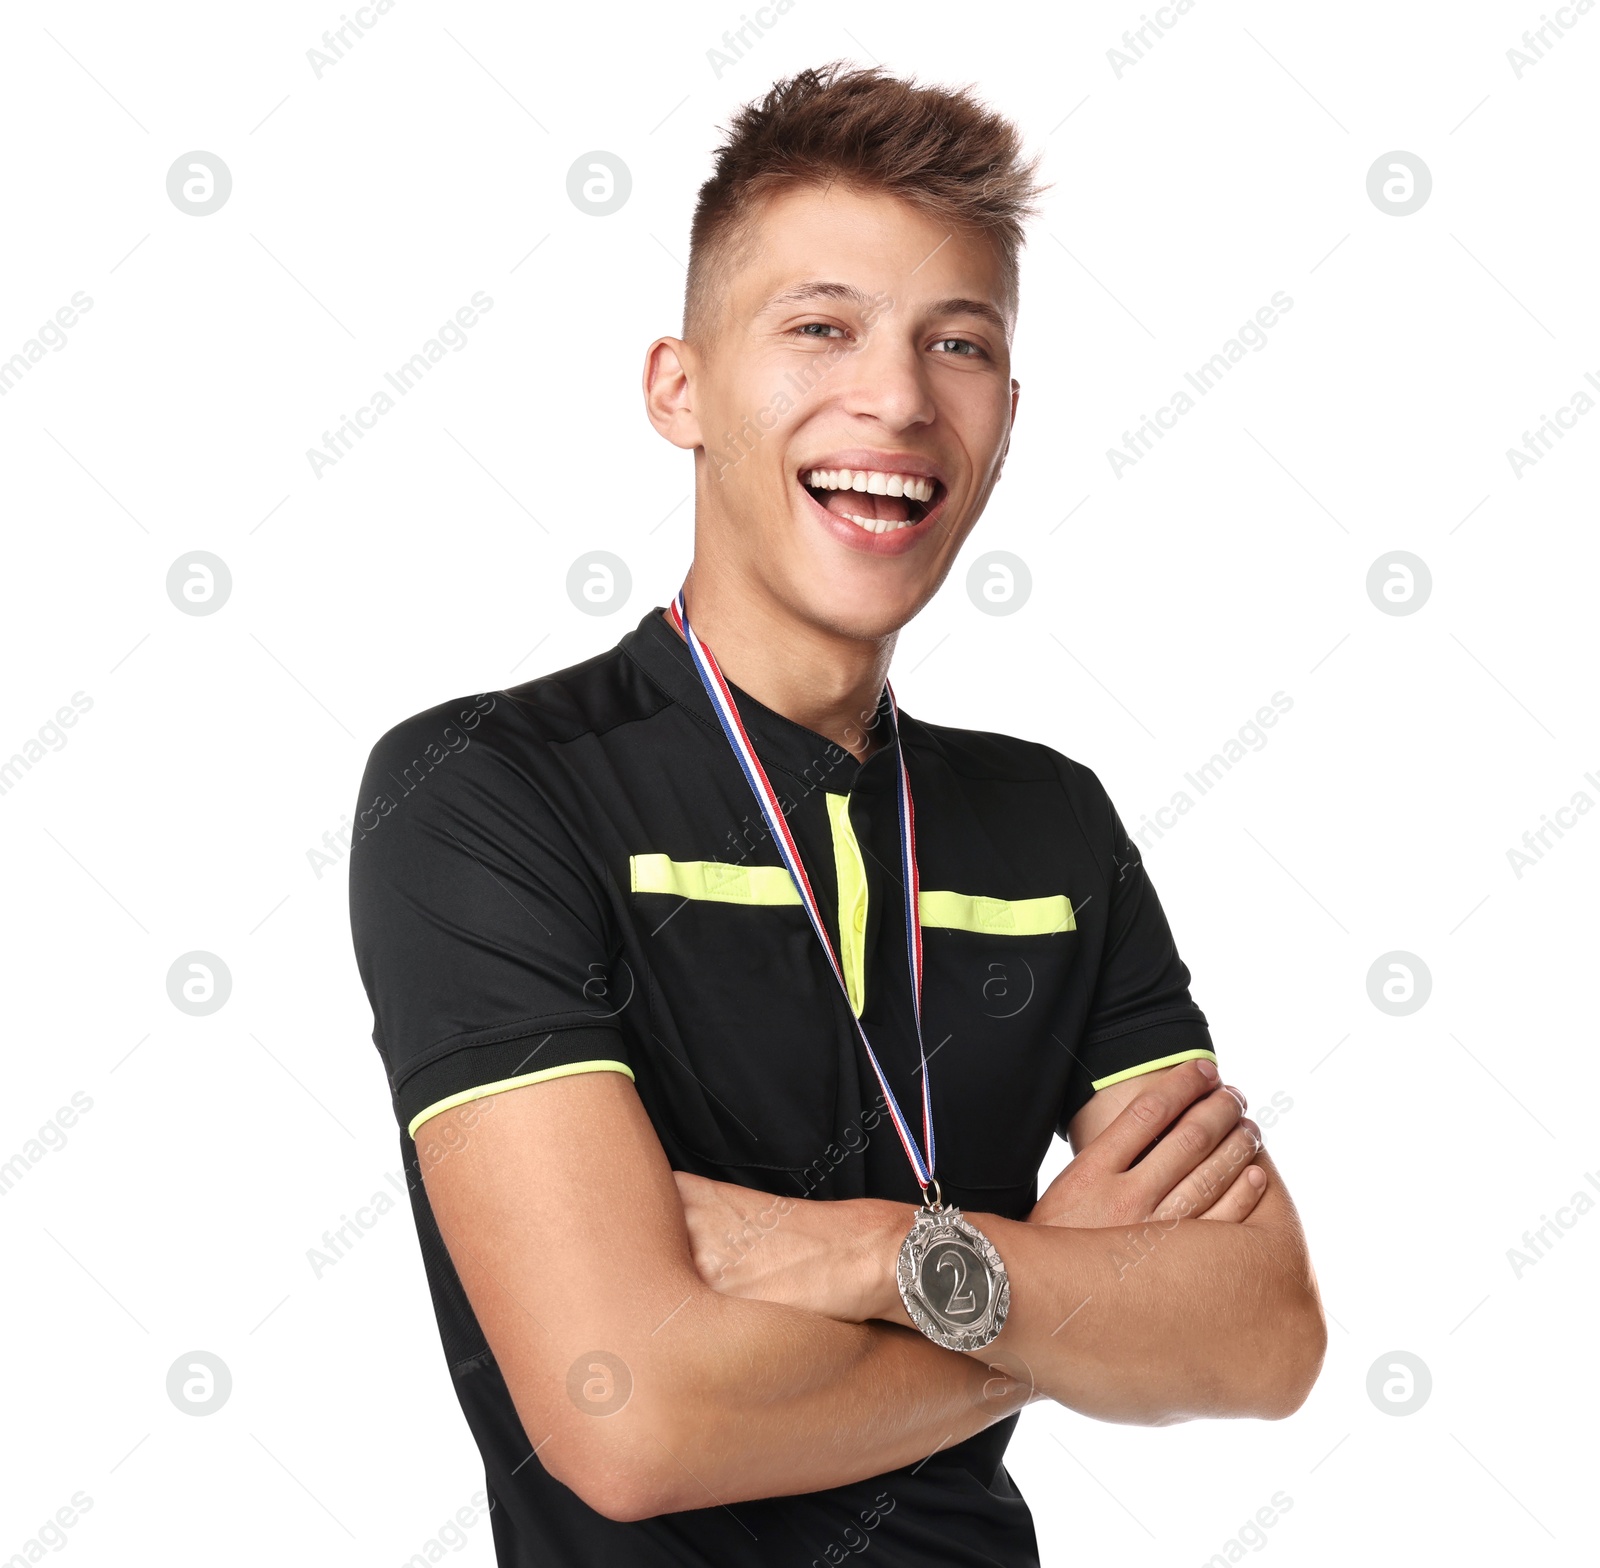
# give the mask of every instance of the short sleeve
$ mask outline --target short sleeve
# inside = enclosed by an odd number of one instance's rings
[[[373,1037],[384,1063],[399,1124],[413,1137],[426,1118],[468,1101],[557,1076],[603,1069],[633,1075],[611,972],[619,946],[603,883],[536,782],[539,742],[512,731],[508,702],[486,693],[421,713],[390,731],[373,748],[362,781],[349,858],[351,927],[357,963],[374,1015]]]
[[[1070,1118],[1094,1093],[1122,1080],[1198,1057],[1216,1059],[1206,1017],[1190,996],[1190,972],[1179,954],[1161,904],[1139,852],[1100,782],[1093,778],[1088,826],[1101,830],[1096,852],[1106,871],[1106,927],[1089,1010],[1074,1061],[1074,1078],[1067,1100]]]

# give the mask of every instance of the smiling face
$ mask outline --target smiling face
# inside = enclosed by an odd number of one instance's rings
[[[689,344],[663,339],[683,370],[675,407],[652,392],[651,415],[670,440],[697,449],[696,571],[710,570],[771,610],[835,635],[880,641],[908,622],[936,591],[989,498],[1005,454],[1016,404],[1008,344],[1011,313],[999,250],[982,234],[956,233],[892,196],[834,186],[803,186],[764,202],[752,231],[734,247],[712,309],[713,333]]]

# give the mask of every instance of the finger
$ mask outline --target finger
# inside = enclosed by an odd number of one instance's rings
[[[1252,1212],[1266,1192],[1269,1178],[1260,1165],[1251,1164],[1245,1167],[1220,1200],[1198,1217],[1225,1222],[1241,1222]]]
[[[1238,1095],[1220,1087],[1188,1108],[1129,1175],[1152,1206],[1207,1160],[1240,1121],[1241,1111]]]
[[[1180,1179],[1152,1208],[1155,1213],[1174,1211],[1199,1215],[1209,1210],[1230,1188],[1245,1166],[1253,1159],[1262,1146],[1259,1127],[1247,1117],[1237,1123],[1218,1144],[1215,1150],[1192,1171]]]
[[[1197,1059],[1162,1072],[1138,1092],[1108,1126],[1080,1152],[1079,1159],[1088,1157],[1093,1165],[1105,1171],[1127,1172],[1174,1121],[1195,1101],[1217,1089],[1214,1063]]]
[[[1234,1183],[1234,1179],[1261,1149],[1261,1129],[1248,1117],[1240,1117],[1205,1158],[1193,1170],[1179,1176],[1157,1206],[1162,1209],[1181,1195],[1187,1198],[1194,1213],[1203,1213]]]

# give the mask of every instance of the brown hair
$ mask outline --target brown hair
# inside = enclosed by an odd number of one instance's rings
[[[766,198],[801,185],[831,182],[892,195],[955,229],[985,232],[999,249],[1006,300],[1015,311],[1018,289],[1018,254],[1024,238],[1023,220],[1036,211],[1038,157],[1024,161],[1017,127],[979,102],[972,90],[924,86],[889,75],[882,67],[851,68],[838,60],[776,82],[763,99],[738,111],[716,156],[714,173],[700,188],[692,224],[684,316],[685,338],[709,332],[713,307]]]

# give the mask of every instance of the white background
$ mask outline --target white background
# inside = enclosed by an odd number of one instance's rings
[[[82,290],[94,305],[0,400],[6,559],[0,757],[22,749],[78,691],[93,705],[0,799],[5,854],[8,1045],[0,1159],[24,1158],[2,1200],[6,1335],[0,1557],[18,1550],[78,1490],[93,1500],[61,1548],[74,1562],[402,1563],[483,1483],[439,1350],[411,1219],[400,1207],[318,1279],[306,1254],[398,1166],[397,1136],[350,948],[342,863],[316,876],[306,853],[351,812],[367,748],[404,715],[600,652],[678,584],[690,554],[689,461],[649,431],[636,386],[644,344],[677,326],[689,212],[720,122],[778,75],[840,55],[980,88],[1044,152],[1051,191],[1026,253],[1016,371],[1025,389],[1008,473],[968,549],[1022,557],[1033,593],[1013,615],[980,614],[959,568],[900,644],[896,690],[918,716],[1039,738],[1096,768],[1134,832],[1278,690],[1294,705],[1258,749],[1144,849],[1231,1080],[1283,1110],[1266,1135],[1304,1217],[1332,1324],[1322,1380],[1292,1420],[1120,1429],[1048,1405],[1028,1410],[1008,1456],[1050,1563],[1202,1564],[1279,1491],[1293,1502],[1254,1549],[1277,1563],[1577,1561],[1587,1553],[1599,1216],[1580,1215],[1519,1278],[1507,1253],[1600,1171],[1592,1008],[1594,813],[1516,876],[1506,853],[1600,771],[1592,688],[1597,411],[1518,477],[1505,453],[1599,373],[1592,154],[1600,14],[1588,12],[1519,78],[1508,58],[1536,5],[1279,7],[1201,0],[1119,77],[1107,57],[1138,7],[794,6],[720,79],[708,58],[739,3],[545,8],[400,2],[319,79],[307,58],[338,6],[8,7],[1,358]],[[338,465],[315,477],[305,454],[480,289],[494,304],[451,355]],[[1279,290],[1294,300],[1266,341],[1120,479],[1105,454]],[[220,1011],[190,1018],[167,1000],[168,967],[192,949],[223,957],[234,989]],[[228,563],[233,593],[215,615],[181,615],[165,593],[169,566],[197,549]],[[563,585],[588,549],[626,560],[633,592],[613,618],[579,614]],[[1414,615],[1382,614],[1366,593],[1368,568],[1397,549],[1427,562],[1433,593]],[[593,149],[629,165],[632,199],[603,219],[568,201],[566,170]],[[1394,949],[1420,956],[1433,978],[1426,1006],[1396,1018],[1368,999],[1368,969]],[[203,1419],[168,1400],[167,1368],[194,1349],[227,1363],[232,1397]],[[227,163],[233,194],[203,219],[168,200],[167,169],[190,150]],[[1398,149],[1432,170],[1432,198],[1403,218],[1368,198],[1368,167]],[[1368,1398],[1368,1368],[1398,1350],[1431,1370],[1428,1403],[1398,1417]],[[24,1152],[74,1091],[93,1101],[57,1149]],[[489,1525],[477,1524],[456,1560],[490,1564]]]

